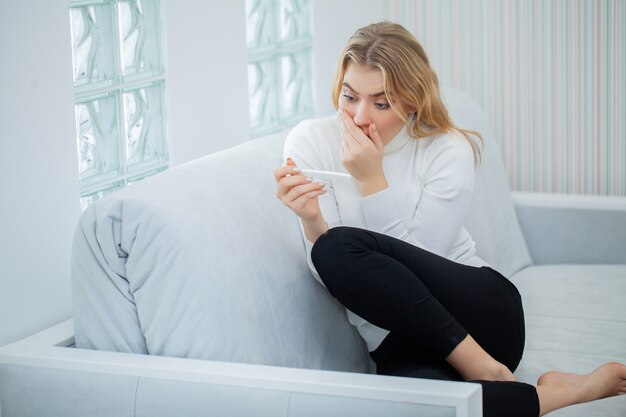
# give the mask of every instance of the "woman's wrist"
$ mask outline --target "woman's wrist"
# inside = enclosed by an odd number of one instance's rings
[[[321,213],[316,218],[312,219],[302,220],[302,222],[306,238],[312,243],[315,243],[318,238],[329,229],[327,224],[324,219]]]
[[[384,190],[384,189],[388,188],[388,183],[384,175],[374,177],[358,181],[361,197],[366,197]]]

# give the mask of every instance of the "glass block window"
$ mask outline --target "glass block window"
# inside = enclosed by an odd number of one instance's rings
[[[70,0],[70,7],[76,124],[81,205],[84,209],[88,204],[105,195],[146,177],[167,169],[169,160],[165,125],[164,76],[161,1],[154,0]]]
[[[252,135],[256,137],[292,126],[297,122],[313,115],[312,76],[312,0],[246,0],[247,28],[247,43],[249,55],[248,75],[250,107],[250,122]]]

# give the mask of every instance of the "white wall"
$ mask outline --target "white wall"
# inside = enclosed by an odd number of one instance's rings
[[[224,149],[245,141],[249,136],[249,124],[245,11],[245,1],[165,0],[166,55],[167,59],[167,116],[171,166]]]
[[[332,105],[331,96],[331,90],[338,58],[347,40],[359,27],[386,19],[387,13],[387,1],[377,0],[313,0],[314,28],[314,70],[315,84],[314,95],[316,114],[320,116],[331,114],[335,111]]]
[[[70,317],[69,255],[72,235],[80,211],[78,182],[77,151],[74,123],[69,13],[67,0],[32,0],[27,2],[13,1],[0,1],[0,345],[16,340]]]

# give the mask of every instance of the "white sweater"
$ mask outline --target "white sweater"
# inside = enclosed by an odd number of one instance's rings
[[[389,188],[364,198],[360,194],[356,181],[335,180],[328,182],[327,193],[319,198],[320,207],[325,220],[330,228],[342,225],[362,228],[385,234],[402,240],[459,263],[475,266],[488,265],[475,254],[475,243],[463,225],[465,214],[471,199],[475,173],[474,159],[472,149],[466,138],[458,133],[454,133],[419,139],[411,138],[405,128],[384,147],[383,168]],[[302,121],[289,133],[284,146],[284,160],[290,156],[299,167],[348,173],[341,161],[340,150],[341,137],[339,121],[334,117]],[[371,351],[376,349],[389,332],[370,323],[348,310],[349,321],[355,326]],[[315,278],[323,285],[311,260],[312,243],[307,240],[302,229],[307,252],[308,263]]]

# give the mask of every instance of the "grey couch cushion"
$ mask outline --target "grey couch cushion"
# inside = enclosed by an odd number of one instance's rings
[[[535,384],[540,375],[552,369],[582,374],[590,372],[603,363],[610,361],[626,362],[626,304],[623,299],[626,292],[626,265],[550,265],[529,267],[514,275],[512,279],[522,294],[525,311],[527,335],[526,347],[523,359],[516,373],[520,380]],[[620,397],[572,407],[556,412],[554,416],[571,417],[595,416],[614,417],[623,416],[626,411],[626,398]]]
[[[468,212],[465,225],[477,244],[477,254],[494,268],[507,277],[532,263],[515,212],[508,183],[508,176],[504,169],[498,144],[493,131],[479,105],[466,94],[457,90],[447,88],[442,90],[445,102],[451,116],[458,127],[479,132],[484,140],[482,162],[477,171],[474,191],[471,205]]]

